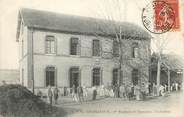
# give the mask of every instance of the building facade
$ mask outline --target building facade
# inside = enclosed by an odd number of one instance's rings
[[[112,84],[116,84],[119,82],[127,84],[131,83],[136,84],[143,82],[148,83],[149,69],[148,63],[150,58],[150,37],[147,32],[135,25],[127,23],[122,23],[122,28],[126,29],[124,37],[121,43],[123,43],[122,50],[122,55],[123,61],[121,61],[122,67],[122,75],[121,79],[119,73],[119,57],[121,54],[117,45],[117,41],[113,40],[112,38],[111,32],[106,35],[99,32],[99,26],[106,21],[98,19],[89,18],[77,16],[73,16],[29,9],[21,9],[19,13],[17,32],[17,41],[19,45],[20,56],[19,60],[20,64],[20,80],[21,84],[30,88],[34,85],[35,88],[45,88],[49,86],[56,86],[60,88],[66,87],[70,88],[73,84],[78,85],[85,85],[88,87]],[[131,39],[127,39],[132,35],[133,35]],[[98,26],[96,22],[100,23]]]

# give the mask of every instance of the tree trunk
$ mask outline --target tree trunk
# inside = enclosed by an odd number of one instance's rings
[[[160,73],[161,67],[160,69],[161,65],[160,67],[161,62],[160,64],[160,60],[159,58],[157,65],[157,96],[159,96],[159,92],[160,80]]]
[[[168,91],[169,93],[171,88],[170,87],[170,70],[168,68]]]

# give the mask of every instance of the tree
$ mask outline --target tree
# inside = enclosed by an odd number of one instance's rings
[[[105,8],[104,7],[105,11],[104,13],[102,9],[101,11],[104,16],[104,18],[105,20],[98,22],[100,21],[96,21],[96,26],[98,27],[98,31],[101,33],[95,33],[95,36],[98,38],[102,38],[99,36],[104,35],[108,36],[109,39],[110,37],[109,41],[114,41],[118,43],[119,56],[117,57],[112,57],[116,60],[114,61],[118,61],[119,67],[119,77],[118,84],[120,84],[122,76],[122,68],[125,61],[123,60],[128,59],[127,56],[123,55],[127,51],[123,49],[126,48],[127,44],[128,43],[124,43],[125,40],[140,40],[138,41],[140,45],[140,46],[144,46],[144,44],[145,44],[143,40],[149,40],[151,37],[151,35],[147,32],[143,30],[139,30],[142,29],[136,25],[126,22],[121,22],[119,21],[124,21],[126,20],[126,12],[125,14],[126,8],[126,1],[122,1],[125,3],[123,5],[121,0],[108,0],[103,3],[108,4],[107,7],[109,8]],[[150,62],[149,56],[148,59],[140,58],[140,61],[144,62],[145,65],[146,63],[146,67],[148,67]],[[130,64],[129,62],[129,66],[132,67],[134,67]],[[111,53],[112,55],[114,54],[112,53]],[[123,15],[124,13],[125,15]],[[149,51],[151,50],[147,50]],[[112,50],[111,52],[113,52]],[[147,52],[149,53],[151,52]]]
[[[102,9],[101,11],[106,21],[103,25],[103,27],[99,27],[99,30],[105,34],[103,35],[109,35],[109,32],[113,32],[114,36],[110,35],[112,36],[111,40],[116,41],[117,41],[119,45],[120,55],[118,58],[116,58],[119,62],[119,70],[122,71],[122,67],[123,63],[126,58],[123,54],[125,51],[122,49],[127,45],[124,43],[122,43],[122,40],[131,40],[137,37],[138,33],[140,33],[139,29],[136,30],[138,31],[131,32],[131,33],[127,31],[128,29],[128,28],[118,21],[126,21],[127,18],[126,9],[127,11],[126,6],[127,4],[126,0],[121,1],[119,0],[106,0],[103,5],[103,6],[105,10],[103,11]],[[160,75],[161,67],[165,62],[165,61],[162,56],[162,54],[166,48],[169,41],[168,39],[169,33],[167,32],[168,33],[160,34],[160,35],[152,33],[150,37],[151,39],[152,47],[150,47],[150,49],[152,52],[156,52],[158,53],[157,60],[157,88],[159,91],[160,81]],[[150,61],[150,57],[147,59],[141,59],[141,60],[145,65],[150,67],[151,65]],[[121,79],[122,76],[122,72],[118,72],[120,73],[119,75]],[[150,34],[143,33],[145,37]],[[139,9],[142,13],[142,8],[140,8]],[[99,22],[97,22],[97,25],[100,25]],[[134,67],[130,64],[129,65],[130,67]],[[145,43],[141,43],[143,47],[143,45]],[[147,75],[143,73],[142,73],[140,74]],[[98,36],[98,34],[95,35]],[[141,35],[140,38],[142,38]]]
[[[183,69],[181,60],[177,55],[169,54],[162,54],[161,56],[160,54],[162,64],[161,62],[160,66],[160,71],[163,71],[168,74],[167,75],[168,79],[167,77],[168,90],[170,93],[171,79],[172,81],[174,80],[173,78],[172,80],[170,75],[174,73],[178,73],[177,72],[182,70]],[[157,71],[157,66],[159,55],[158,53],[153,53],[152,56],[152,66],[151,71]]]

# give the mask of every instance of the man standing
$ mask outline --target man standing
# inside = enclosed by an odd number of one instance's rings
[[[53,95],[52,90],[50,86],[48,86],[48,94],[49,104],[52,105],[52,97]]]
[[[153,83],[153,96],[157,96],[157,87],[155,83]]]
[[[57,103],[58,98],[59,94],[58,96],[59,91],[57,87],[55,87],[53,94],[54,92],[54,101],[56,105]]]
[[[147,86],[146,88],[145,83],[142,83],[141,88],[142,101],[143,100],[147,99],[146,98],[146,94]]]
[[[87,87],[86,88],[85,83],[82,88],[83,90],[83,96],[87,98],[88,94]]]
[[[77,88],[77,91],[79,102],[84,101],[83,94],[83,90],[80,84]]]
[[[120,87],[120,97],[122,98],[126,98],[125,86],[124,82]]]
[[[131,85],[130,84],[126,86],[126,91],[128,99],[129,100],[131,100],[131,96],[132,94],[131,89]]]
[[[118,84],[115,84],[114,87],[114,97],[117,98],[118,98],[118,89],[119,91],[118,87],[119,89]]]
[[[100,88],[100,95],[102,98],[105,94],[104,84],[102,84]]]
[[[96,100],[97,91],[96,86],[93,86],[92,88],[93,92],[93,96],[92,100]]]
[[[76,102],[78,101],[77,94],[77,89],[75,85],[73,83],[72,90],[72,95],[73,101],[77,101]]]
[[[137,99],[139,102],[140,98],[140,87],[138,84],[136,86],[135,84],[134,91],[136,97],[136,101]]]
[[[175,86],[176,91],[178,91],[178,83],[176,81]]]

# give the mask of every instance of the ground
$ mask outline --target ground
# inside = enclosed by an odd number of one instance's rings
[[[82,103],[82,104],[74,102],[71,101],[71,98],[61,98],[59,101],[58,107],[64,107],[67,111],[69,115],[69,117],[82,117],[80,116],[95,117],[107,116],[116,117],[118,116],[123,117],[184,117],[183,108],[183,94],[180,90],[180,92],[173,92],[163,97],[157,97],[151,98],[145,101],[139,101],[133,100],[131,101],[114,98],[100,98],[95,101],[90,101],[88,98],[88,101]]]

